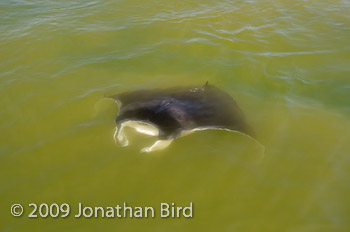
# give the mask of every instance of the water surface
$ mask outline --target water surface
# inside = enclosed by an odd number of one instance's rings
[[[350,148],[348,140],[350,136],[350,65],[350,2],[346,0],[324,1],[305,0],[301,1],[134,1],[88,0],[76,1],[2,0],[0,4],[0,161],[1,165],[0,200],[1,209],[0,230],[5,231],[77,231],[100,230],[189,231],[350,231]],[[240,135],[221,131],[200,132],[177,140],[166,150],[152,154],[141,154],[139,150],[153,142],[152,138],[136,135],[129,148],[120,148],[113,142],[114,120],[118,110],[114,102],[102,99],[105,95],[145,88],[161,88],[183,85],[201,85],[207,81],[228,92],[235,98],[266,149],[264,159],[256,143]],[[15,203],[22,203],[29,214],[27,204],[32,203],[68,203],[75,206],[79,201],[94,206],[107,206],[126,202],[134,206],[141,205],[158,207],[161,202],[174,202],[179,205],[194,204],[194,219],[73,219],[42,219],[14,218],[10,213],[10,206]]]

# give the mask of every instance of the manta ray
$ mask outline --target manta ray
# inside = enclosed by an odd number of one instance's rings
[[[115,120],[116,128],[114,135],[114,140],[122,146],[127,146],[129,141],[124,131],[126,127],[134,128],[137,132],[153,136],[158,136],[156,142],[152,145],[141,150],[143,152],[150,152],[163,149],[170,145],[176,138],[186,135],[196,131],[212,129],[234,131],[248,136],[254,139],[254,134],[246,122],[242,111],[238,106],[234,99],[227,93],[212,85],[209,85],[207,81],[204,86],[177,87],[162,89],[149,89],[127,92],[111,96],[115,100],[119,107],[119,111]]]

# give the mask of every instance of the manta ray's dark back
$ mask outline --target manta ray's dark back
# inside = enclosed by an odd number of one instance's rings
[[[254,136],[250,128],[246,123],[242,112],[236,103],[230,95],[212,85],[207,83],[203,86],[181,87],[177,87],[165,89],[139,90],[110,96],[120,104],[119,114],[115,122],[119,124],[127,120],[141,121],[155,125],[159,130],[159,139],[165,139],[176,138],[183,130],[191,130],[199,128],[213,128],[233,130],[241,132],[249,135]]]

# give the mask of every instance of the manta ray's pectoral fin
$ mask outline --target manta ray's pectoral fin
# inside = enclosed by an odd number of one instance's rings
[[[122,124],[119,129],[118,131],[118,125],[116,128],[114,135],[114,140],[117,144],[117,140],[118,141],[120,145],[124,147],[124,146],[128,146],[129,142],[124,132],[124,127],[126,127]]]
[[[141,151],[142,152],[150,152],[154,151],[161,150],[167,147],[171,144],[173,140],[171,139],[167,140],[157,140],[152,146],[143,148]]]

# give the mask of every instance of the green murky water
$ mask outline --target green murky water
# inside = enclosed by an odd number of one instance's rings
[[[0,166],[0,231],[7,231],[207,231],[350,231],[350,80],[350,1],[322,1],[115,1],[107,0],[85,1],[19,1],[1,0],[0,5]],[[256,144],[241,135],[220,131],[200,132],[177,140],[166,150],[151,154],[141,154],[139,149],[154,142],[152,138],[135,134],[130,147],[122,148],[114,144],[113,137],[117,107],[113,102],[102,99],[105,95],[144,88],[159,88],[182,85],[199,85],[207,81],[232,94],[246,115],[247,119],[266,148],[264,159]],[[154,206],[158,214],[155,219],[109,219],[103,218],[77,219],[73,216],[79,202],[92,206],[112,206],[126,202],[132,206]],[[32,203],[69,203],[73,213],[67,218],[28,219],[31,208],[27,204]],[[158,209],[161,202],[175,203],[180,206],[194,205],[194,218],[160,219]],[[11,216],[10,206],[20,202],[26,210],[21,218]]]

